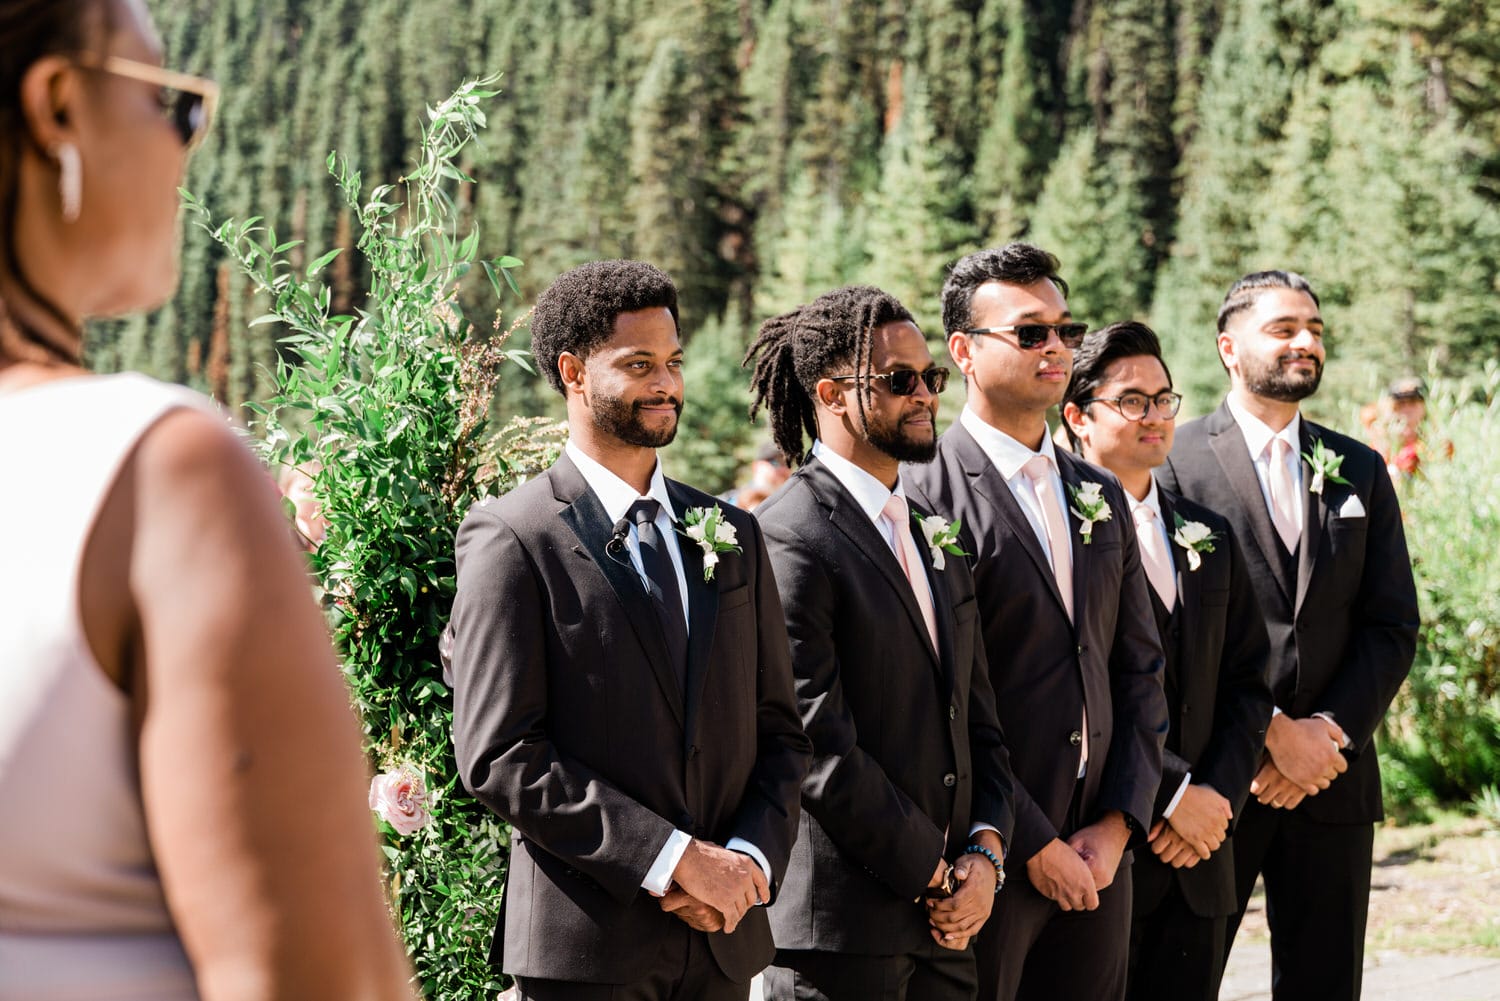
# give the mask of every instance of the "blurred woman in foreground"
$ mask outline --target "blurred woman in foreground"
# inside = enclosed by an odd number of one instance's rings
[[[368,776],[344,685],[275,496],[257,463],[202,397],[134,375],[92,376],[80,367],[82,321],[152,308],[169,297],[177,280],[177,187],[217,96],[213,83],[163,70],[160,46],[142,0],[0,0],[0,812],[0,999],[410,999],[410,972],[381,891],[376,837],[365,799]]]

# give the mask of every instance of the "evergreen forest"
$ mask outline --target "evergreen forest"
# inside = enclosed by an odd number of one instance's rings
[[[597,257],[632,256],[658,263],[679,282],[690,365],[688,428],[700,438],[704,478],[727,479],[749,443],[739,358],[758,321],[843,282],[877,283],[906,302],[935,343],[941,336],[937,297],[947,263],[980,246],[1025,237],[1060,256],[1074,314],[1096,326],[1122,318],[1145,318],[1162,334],[1190,412],[1211,409],[1224,388],[1213,346],[1213,314],[1229,282],[1246,271],[1278,266],[1304,272],[1322,294],[1331,359],[1321,406],[1364,396],[1400,373],[1459,374],[1500,353],[1500,6],[1485,0],[307,0],[154,0],[170,66],[215,77],[224,89],[219,118],[185,184],[217,217],[262,215],[279,243],[304,240],[305,261],[345,246],[329,272],[335,311],[358,310],[369,271],[326,161],[335,148],[372,183],[395,181],[413,165],[423,111],[466,79],[502,74],[480,141],[464,153],[463,215],[479,231],[479,256],[523,258],[502,330],[560,270]],[[100,325],[91,350],[97,368],[137,368],[203,388],[231,405],[267,395],[281,331],[216,243],[189,226],[181,287],[170,305],[147,317]],[[500,384],[500,408],[513,414],[556,408],[540,383],[514,368]],[[462,299],[476,330],[491,330],[501,304],[481,273]]]

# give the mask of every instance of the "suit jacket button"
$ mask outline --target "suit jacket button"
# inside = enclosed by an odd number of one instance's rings
[[[957,710],[956,706],[950,705],[949,710],[949,716],[950,720],[956,719],[957,715]]]
[[[945,787],[953,787],[956,783],[957,779],[954,773],[948,773],[944,775],[942,780]]]
[[[695,759],[699,755],[699,750],[696,745],[690,745],[688,752],[688,756],[689,760]]]
[[[1081,745],[1082,739],[1081,731],[1075,730],[1069,733],[1068,740],[1071,746],[1077,747]]]

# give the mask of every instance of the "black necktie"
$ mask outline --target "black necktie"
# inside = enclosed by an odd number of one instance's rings
[[[636,524],[642,565],[646,576],[648,589],[665,637],[668,652],[679,683],[685,690],[686,680],[688,638],[677,574],[665,541],[655,522],[661,505],[655,499],[641,498],[632,505],[626,515]]]

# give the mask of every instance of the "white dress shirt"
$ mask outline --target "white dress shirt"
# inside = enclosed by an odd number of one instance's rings
[[[1040,450],[1034,450],[987,423],[966,406],[960,416],[960,422],[975,440],[991,463],[1001,474],[1031,526],[1050,565],[1052,554],[1046,530],[1044,515],[1032,482],[1023,469],[1027,462],[1039,454],[1048,458],[1052,468],[1053,489],[1056,497],[1065,502],[1067,496],[1060,476],[1054,443],[1049,435],[1044,433]],[[1066,503],[1063,517],[1067,520]]]
[[[570,441],[565,445],[565,451],[603,507],[613,525],[625,518],[631,506],[642,496],[630,485]],[[684,622],[690,623],[687,583],[675,524],[676,519],[659,458],[652,474],[646,496],[660,504],[655,524],[666,543],[677,577]],[[641,883],[643,889],[657,896],[664,896],[672,881],[671,877],[693,837],[686,832],[674,829]],[[768,882],[773,879],[768,861],[756,845],[736,836],[723,847],[749,855],[761,868]],[[645,586],[648,581],[641,558],[638,531],[634,523],[629,522],[626,546],[633,566]]]
[[[1135,509],[1145,508],[1154,513],[1154,523],[1166,546],[1165,550],[1170,558],[1172,541],[1166,526],[1160,504],[1160,498],[1154,477],[1151,481],[1146,499],[1137,501],[1127,490],[1126,497],[1133,519]],[[1192,780],[1190,770],[1185,776],[1163,812],[1163,818],[1170,818]]]
[[[904,487],[899,478],[894,490],[888,488],[872,474],[825,446],[821,440],[815,440],[812,453],[853,497],[860,508],[872,522],[895,556],[897,544],[890,521],[883,516],[885,502],[893,495],[905,498]],[[970,837],[982,830],[999,831],[993,825],[977,822],[971,825]],[[916,539],[917,546],[924,544],[924,540]],[[909,523],[905,528],[910,531]]]
[[[1302,473],[1300,435],[1300,412],[1281,431],[1276,432],[1241,406],[1232,394],[1227,397],[1227,405],[1243,436],[1258,479],[1267,513],[1272,514],[1270,483],[1271,442],[1273,438],[1281,438],[1289,447],[1286,462],[1296,494],[1300,498],[1302,491]],[[1305,513],[1303,503],[1294,504],[1298,535],[1305,529]]]

